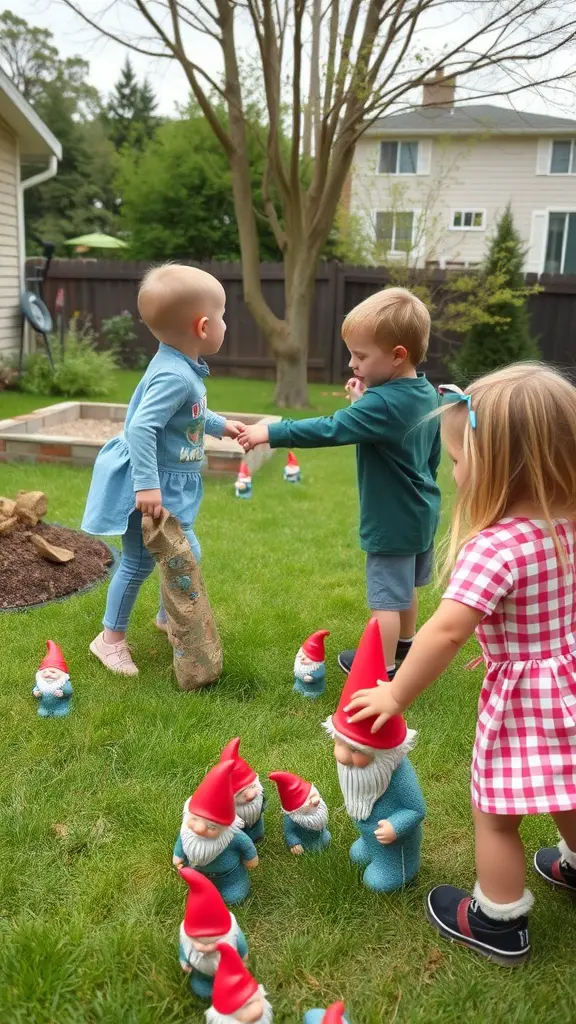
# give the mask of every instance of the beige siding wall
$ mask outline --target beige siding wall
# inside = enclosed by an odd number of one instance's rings
[[[0,118],[0,356],[18,348],[20,332],[19,299],[20,286],[19,269],[18,220],[18,151],[16,138]]]
[[[362,217],[366,226],[373,225],[377,210],[417,211],[415,237],[419,263],[429,260],[476,262],[482,258],[491,229],[507,203],[511,202],[517,227],[530,250],[527,261],[527,269],[540,272],[543,268],[547,218],[543,218],[544,211],[576,211],[576,175],[551,175],[547,173],[552,139],[494,136],[478,140],[429,138],[419,140],[420,152],[419,170],[426,172],[415,175],[377,174],[380,139],[365,137],[358,143],[353,171],[351,202],[351,211]],[[463,231],[450,228],[453,210],[485,210],[484,230]]]

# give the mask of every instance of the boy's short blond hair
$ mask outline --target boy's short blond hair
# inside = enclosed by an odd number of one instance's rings
[[[343,340],[347,341],[351,334],[362,330],[377,344],[388,349],[400,345],[406,348],[411,363],[416,366],[424,360],[428,349],[431,324],[430,315],[426,305],[415,295],[406,289],[398,287],[388,287],[370,296],[351,310],[343,321],[342,332]]]

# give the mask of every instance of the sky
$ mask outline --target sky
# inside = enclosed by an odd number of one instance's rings
[[[99,35],[58,0],[0,0],[1,5],[34,25],[49,29],[62,56],[80,55],[90,63],[90,80],[104,95],[111,91],[127,52],[126,48]],[[130,58],[139,77],[148,76],[158,98],[159,113],[168,116],[175,113],[177,105],[187,103],[188,85],[183,72],[177,62],[130,52]],[[576,82],[569,92],[565,88],[529,89],[518,95],[510,102],[503,98],[491,98],[484,102],[512,105],[517,109],[540,113],[553,113],[567,117],[576,117]],[[187,49],[190,57],[217,77],[221,66],[219,47],[215,42],[190,30],[187,36]],[[112,30],[127,31],[129,26],[121,5],[99,0],[75,0],[86,14],[91,15],[108,8],[105,24]],[[430,27],[424,42],[430,46],[450,44],[456,29],[443,19]],[[555,64],[576,64],[576,50],[555,56]],[[248,49],[251,39],[248,32],[240,30],[238,37],[240,45]],[[457,25],[461,31],[461,18]]]

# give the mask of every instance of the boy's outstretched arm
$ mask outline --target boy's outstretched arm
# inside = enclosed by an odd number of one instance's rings
[[[375,688],[359,690],[345,710],[351,722],[378,715],[370,731],[377,732],[389,718],[404,711],[422,691],[432,684],[444,671],[484,617],[485,613],[453,600],[443,599],[435,613],[417,633],[406,659],[391,682]]]
[[[300,448],[308,448],[345,445],[385,440],[388,419],[386,402],[377,394],[367,391],[361,398],[348,407],[337,411],[331,416],[319,417],[301,420],[283,420],[279,423],[248,426],[237,439],[247,452],[261,443],[269,443],[271,447]]]

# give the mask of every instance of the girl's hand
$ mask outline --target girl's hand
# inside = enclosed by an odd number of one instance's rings
[[[135,496],[136,502],[136,507],[143,515],[148,514],[154,519],[160,516],[162,509],[162,497],[160,489],[153,489],[149,490],[137,491]]]
[[[239,443],[244,449],[245,453],[262,444],[268,443],[269,437],[269,433],[268,426],[259,424],[249,426],[243,425],[243,430],[237,439]]]
[[[345,389],[351,402],[354,402],[361,398],[366,388],[365,384],[356,377],[350,378],[345,386]]]
[[[377,732],[391,716],[402,713],[404,709],[392,696],[389,682],[380,681],[377,687],[359,690],[344,710],[347,712],[354,711],[355,713],[349,716],[348,721],[352,723],[371,717],[377,716],[375,721],[371,728],[371,733]]]
[[[223,436],[235,439],[246,429],[246,425],[242,422],[233,420],[226,420],[225,430],[224,428]]]

